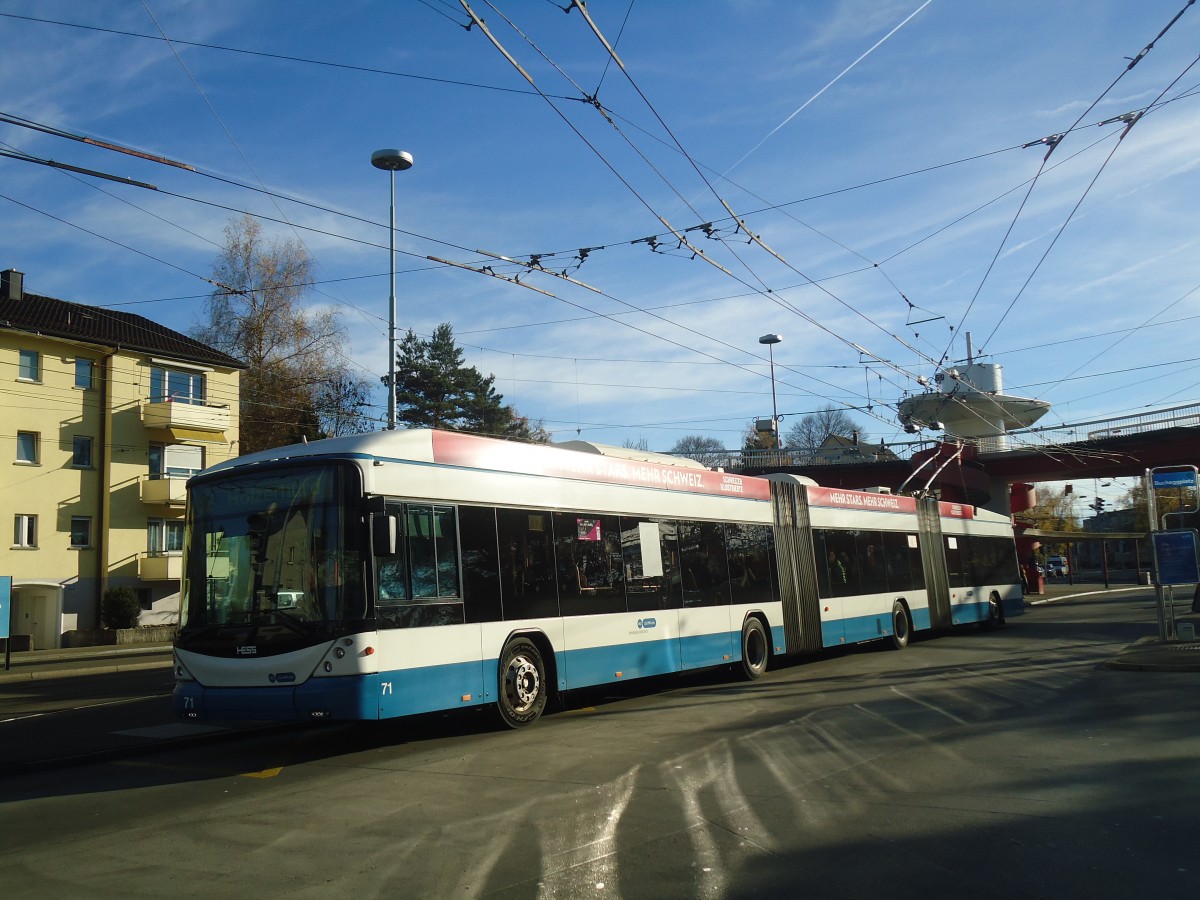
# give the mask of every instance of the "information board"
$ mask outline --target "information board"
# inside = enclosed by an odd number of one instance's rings
[[[10,635],[11,599],[12,576],[0,576],[0,639],[7,639]]]
[[[1200,560],[1198,560],[1196,532],[1191,529],[1151,533],[1158,583],[1162,585],[1182,585],[1200,583]]]

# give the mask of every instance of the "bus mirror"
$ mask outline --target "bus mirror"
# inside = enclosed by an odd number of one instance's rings
[[[395,515],[383,514],[373,516],[373,535],[374,555],[379,556],[391,556],[397,553],[397,519]]]

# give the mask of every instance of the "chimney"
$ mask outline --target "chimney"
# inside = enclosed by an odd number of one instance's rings
[[[13,269],[0,271],[0,300],[21,300],[23,295],[23,273]]]

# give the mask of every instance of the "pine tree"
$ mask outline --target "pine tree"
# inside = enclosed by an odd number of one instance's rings
[[[462,350],[454,341],[452,327],[446,322],[437,327],[429,340],[422,340],[410,329],[401,341],[397,354],[396,381],[397,421],[409,427],[446,429],[543,442],[550,438],[540,423],[532,423],[503,402],[503,396],[494,390],[494,375],[485,376],[475,368],[466,365]]]

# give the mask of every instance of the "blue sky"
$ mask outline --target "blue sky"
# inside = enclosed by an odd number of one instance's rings
[[[493,374],[504,399],[564,440],[643,441],[657,451],[696,433],[739,447],[749,422],[772,411],[764,332],[784,335],[774,354],[782,427],[827,403],[850,409],[871,440],[904,440],[894,404],[964,352],[966,331],[987,360],[1003,364],[1006,390],[1055,404],[1044,423],[1082,421],[1200,400],[1198,185],[1200,9],[1188,9],[1133,68],[1128,64],[1186,5],[1185,0],[1038,2],[1034,0],[788,2],[784,0],[592,0],[588,12],[626,67],[621,70],[569,0],[499,0],[471,5],[545,96],[540,96],[455,2],[236,2],[0,0],[2,113],[184,161],[199,175],[8,125],[0,125],[1,148],[154,183],[155,193],[0,157],[1,267],[23,270],[31,292],[138,313],[184,331],[198,320],[224,224],[239,210],[261,215],[269,235],[302,239],[317,263],[312,304],[336,306],[350,335],[345,359],[373,378],[386,371],[388,176],[369,165],[373,150],[396,146],[414,154],[414,168],[397,176],[399,327],[425,335],[449,321],[471,364]],[[1157,102],[1118,142],[1124,123],[1096,124]],[[736,231],[723,199],[773,253]],[[427,259],[428,255],[482,269],[553,294]],[[1020,147],[1071,128],[1042,166],[1047,146]],[[539,263],[582,284],[479,253]]]

